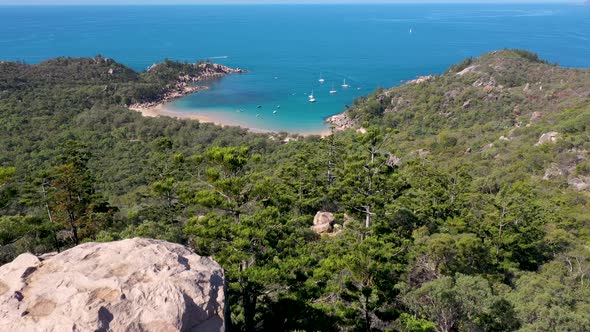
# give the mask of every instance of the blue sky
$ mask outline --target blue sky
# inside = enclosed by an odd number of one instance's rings
[[[364,1],[360,0],[167,0],[72,0],[0,0],[0,5],[91,5],[102,4],[109,5],[113,4],[122,5],[126,4],[143,5],[170,4],[270,4],[293,3],[355,3],[359,4],[368,3],[483,3],[481,2],[490,3],[575,3],[584,2],[581,0],[368,0]]]

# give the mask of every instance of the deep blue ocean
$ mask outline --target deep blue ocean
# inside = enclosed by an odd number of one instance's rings
[[[590,67],[590,7],[552,4],[524,5],[423,5],[268,5],[246,6],[154,6],[0,7],[0,60],[16,60],[35,63],[57,56],[94,56],[98,54],[112,58],[137,70],[144,70],[153,63],[167,58],[185,61],[208,59],[220,63],[249,70],[247,74],[231,75],[211,84],[211,90],[198,93],[172,103],[171,107],[183,112],[196,112],[223,117],[227,122],[260,129],[295,132],[315,132],[324,129],[323,118],[341,111],[357,97],[371,92],[378,87],[390,87],[420,75],[442,73],[450,65],[467,57],[502,48],[522,48],[536,52],[544,59],[570,67]],[[317,103],[309,103],[308,96],[313,91]],[[341,87],[344,79],[351,86],[347,90]],[[325,79],[325,84],[318,83],[320,76]],[[337,94],[329,93],[333,86]]]

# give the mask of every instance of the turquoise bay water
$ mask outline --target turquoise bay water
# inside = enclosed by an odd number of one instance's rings
[[[219,117],[230,123],[266,130],[297,132],[318,132],[326,129],[322,122],[326,117],[340,112],[357,97],[371,92],[379,86],[388,87],[420,75],[441,73],[450,65],[467,57],[502,48],[524,48],[536,52],[549,61],[572,67],[590,67],[590,6],[540,5],[297,5],[253,6],[148,6],[56,7],[0,7],[0,60],[21,60],[32,63],[58,56],[93,56],[99,54],[113,58],[137,70],[143,70],[153,63],[167,58],[190,61],[205,59],[249,70],[247,74],[231,75],[211,84],[210,89],[173,102],[170,106],[179,112],[196,113]],[[308,96],[312,89],[317,100],[315,104],[308,103]],[[340,87],[344,78],[351,87],[345,90]],[[320,75],[327,81],[323,85],[318,82]],[[333,85],[338,92],[333,95],[329,93]]]

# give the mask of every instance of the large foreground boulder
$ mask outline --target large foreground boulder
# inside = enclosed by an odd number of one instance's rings
[[[183,246],[162,241],[136,238],[110,243],[87,243],[55,255],[40,259],[30,254],[19,255],[13,262],[0,267],[0,331],[223,331],[224,327],[224,273],[220,266],[210,258],[198,256]]]

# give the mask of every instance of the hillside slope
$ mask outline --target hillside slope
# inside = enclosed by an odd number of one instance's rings
[[[34,66],[6,62],[0,65],[0,264],[26,251],[38,254],[68,248],[80,242],[146,237],[187,244],[200,256],[213,256],[226,272],[228,324],[238,331],[280,331],[303,330],[344,331],[583,331],[590,323],[590,199],[588,190],[590,135],[589,70],[562,68],[546,63],[527,51],[503,50],[466,60],[441,75],[423,78],[358,99],[346,113],[358,126],[323,138],[315,136],[284,140],[286,134],[251,134],[244,130],[169,118],[146,118],[124,106],[138,96],[161,98],[163,92],[175,87],[180,72],[190,76],[199,66],[170,62],[145,73],[134,73],[106,59],[58,59]]]
[[[562,184],[567,182],[575,189],[589,191],[590,183],[587,158],[590,147],[590,69],[569,69],[546,63],[530,52],[517,50],[503,50],[464,60],[448,69],[443,75],[424,77],[390,89],[381,89],[368,97],[357,100],[352,108],[347,110],[346,115],[358,124],[375,124],[400,131],[396,138],[396,148],[400,155],[408,156],[421,149],[440,162],[451,163],[475,161],[482,164],[481,174],[502,170],[498,177],[514,177],[519,175],[507,171],[510,167],[518,167],[517,163],[526,163],[526,173]],[[546,141],[554,144],[538,144],[542,137],[555,137]]]

